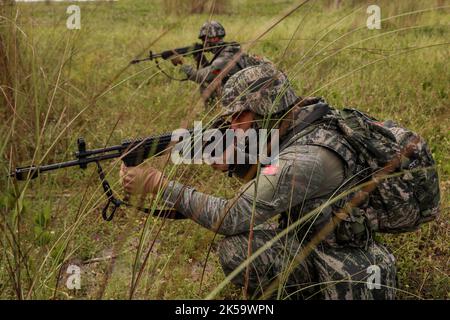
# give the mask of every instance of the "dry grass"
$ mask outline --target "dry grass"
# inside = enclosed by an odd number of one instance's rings
[[[127,68],[128,61],[150,48],[157,51],[194,42],[200,25],[212,15],[209,7],[204,13],[186,16],[185,12],[166,14],[166,6],[179,1],[157,2],[123,0],[116,3],[81,4],[82,29],[74,32],[65,28],[66,4],[21,4],[17,6],[0,6],[0,99],[3,121],[0,127],[1,176],[0,297],[8,299],[28,298],[59,299],[128,298],[136,272],[142,268],[142,274],[132,298],[174,299],[179,298],[205,298],[224,278],[215,254],[208,260],[203,286],[199,289],[199,278],[213,234],[189,221],[162,221],[146,217],[131,209],[124,210],[109,224],[101,220],[100,213],[104,200],[93,167],[85,171],[74,169],[61,170],[27,183],[18,183],[4,177],[10,168],[34,161],[48,163],[70,159],[78,136],[84,136],[91,148],[119,142],[125,137],[133,137],[165,132],[211,115],[204,112],[195,84],[172,82],[163,77],[152,63]],[[365,4],[358,1],[336,7],[333,1],[315,2],[289,17],[248,50],[266,56],[288,73],[299,94],[324,96],[334,107],[355,106],[380,118],[394,119],[422,134],[430,144],[440,172],[442,197],[442,214],[439,221],[426,225],[416,233],[381,237],[397,255],[401,289],[412,294],[401,293],[398,297],[448,298],[449,286],[448,268],[450,160],[449,127],[449,40],[448,8],[435,9],[446,4],[441,1],[398,1],[394,2],[380,1],[384,20],[381,30],[372,31],[365,29]],[[248,43],[261,33],[272,19],[292,5],[293,1],[270,2],[235,0],[226,5],[227,15],[213,14],[227,28],[228,39]],[[241,183],[216,174],[206,166],[181,166],[174,173],[183,181],[202,191],[225,197],[231,197]],[[82,290],[69,290],[65,287],[66,267],[70,264],[82,265]],[[120,193],[115,162],[104,164],[115,190]],[[240,291],[228,285],[218,297],[241,298]],[[152,164],[161,168],[164,161],[151,159]],[[171,64],[163,63],[164,68],[171,70]],[[148,261],[144,259],[151,246]]]

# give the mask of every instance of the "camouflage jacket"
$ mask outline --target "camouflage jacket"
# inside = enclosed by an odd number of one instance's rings
[[[207,65],[197,70],[193,67],[189,65],[182,65],[181,70],[186,74],[188,79],[203,85],[205,87],[214,80],[214,79],[227,65],[237,54],[241,52],[241,48],[238,43],[232,42],[222,48],[218,51]],[[259,64],[268,61],[259,57],[241,53],[241,56],[237,60],[221,83],[225,83],[230,76],[249,66]]]
[[[281,216],[280,228],[284,228],[289,223],[310,212],[331,199],[343,183],[346,178],[354,175],[358,167],[354,152],[351,147],[337,131],[331,127],[324,116],[321,123],[313,125],[282,142],[279,154],[279,163],[275,170],[262,170],[260,175],[243,186],[233,199],[225,199],[198,192],[194,188],[186,186],[174,181],[170,182],[163,196],[167,204],[174,207],[183,214],[206,228],[223,235],[233,235],[249,231],[252,219],[255,227],[280,214]],[[325,207],[307,226],[299,227],[300,236],[308,238],[329,221],[333,212],[335,205]],[[301,122],[318,104],[302,108],[296,122]],[[331,233],[325,241],[333,246],[338,246],[335,233]],[[365,228],[357,230],[366,235]],[[356,241],[355,246],[360,246],[362,241]],[[349,235],[350,240],[354,241],[354,235]]]

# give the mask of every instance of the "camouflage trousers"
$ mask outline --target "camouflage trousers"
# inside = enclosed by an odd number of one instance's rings
[[[277,299],[337,299],[341,300],[356,299],[394,299],[396,279],[395,259],[383,245],[372,242],[366,249],[349,247],[339,248],[333,248],[327,245],[319,245],[308,255],[303,260],[298,258],[303,250],[295,236],[283,238],[276,242],[253,261],[249,268],[248,291],[255,298],[264,293],[270,298]],[[248,234],[241,234],[224,238],[219,245],[219,258],[224,272],[227,276],[240,265],[248,256]],[[252,252],[256,251],[276,235],[276,231],[268,230],[255,230],[252,242]],[[244,287],[246,267],[231,281],[238,286]]]

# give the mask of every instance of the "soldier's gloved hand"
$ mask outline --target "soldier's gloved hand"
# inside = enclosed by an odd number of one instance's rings
[[[142,165],[135,167],[127,167],[122,163],[120,172],[120,176],[121,182],[126,192],[130,194],[138,194],[157,193],[160,187],[166,185],[166,179],[160,171],[150,166],[146,165]]]
[[[181,56],[180,55],[176,55],[170,60],[173,65],[175,66],[179,65],[183,65],[183,60]]]

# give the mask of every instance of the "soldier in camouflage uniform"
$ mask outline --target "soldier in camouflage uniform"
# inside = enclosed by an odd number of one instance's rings
[[[200,84],[200,89],[203,99],[207,102],[212,102],[216,97],[220,96],[220,87],[228,80],[230,76],[243,69],[249,66],[260,64],[268,61],[256,56],[249,55],[242,52],[239,43],[235,42],[224,42],[224,38],[226,34],[223,26],[217,21],[204,22],[200,30],[198,38],[202,41],[205,51],[209,51],[214,55],[209,62],[206,57],[202,56],[197,69],[189,65],[183,64],[181,57],[176,57],[171,60],[174,65],[181,65],[181,71],[186,75],[189,80],[196,82]],[[217,84],[217,88],[206,90],[208,86],[219,74],[223,79]],[[222,70],[226,73],[221,75]]]
[[[310,121],[310,116],[326,104],[320,99],[302,100],[296,96],[285,75],[266,64],[245,69],[232,76],[225,86],[222,101],[225,110],[224,115],[231,117],[231,129],[261,128],[261,123],[271,123],[263,120],[284,118],[272,125],[280,129],[280,145],[277,166],[266,167],[243,186],[233,199],[225,199],[199,192],[194,188],[175,181],[167,181],[159,171],[150,167],[144,169],[123,167],[121,173],[125,190],[132,193],[158,192],[163,184],[163,198],[166,204],[175,208],[184,215],[204,227],[225,236],[219,244],[218,252],[223,271],[228,275],[248,258],[249,240],[253,253],[269,242],[284,229],[327,202],[342,191],[343,187],[360,169],[357,164],[357,155],[339,133],[326,121],[318,121],[296,133],[297,125]],[[248,281],[248,291],[255,296],[265,293],[275,279],[278,284],[270,297],[304,299],[394,299],[396,280],[395,259],[383,245],[375,242],[365,224],[353,221],[350,228],[336,228],[312,247],[308,254],[302,255],[342,203],[336,202],[322,208],[319,212],[276,241],[250,264],[248,280],[245,267],[231,282],[241,287]],[[371,286],[368,278],[375,273],[379,282]],[[274,226],[273,219],[278,216],[279,223]],[[224,165],[216,167],[225,170]]]

